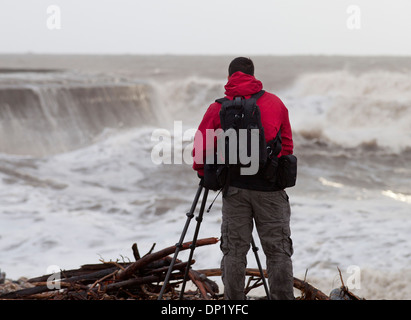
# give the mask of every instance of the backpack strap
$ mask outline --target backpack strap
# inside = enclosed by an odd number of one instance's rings
[[[257,101],[265,92],[265,90],[262,90],[252,95],[251,98],[253,98]]]
[[[222,102],[229,101],[229,99],[227,98],[221,98],[214,101],[221,104],[224,103]]]
[[[282,149],[282,144],[281,129],[279,129],[279,130],[275,138],[274,138],[268,142],[267,143],[267,149],[268,157],[271,159],[278,156]]]

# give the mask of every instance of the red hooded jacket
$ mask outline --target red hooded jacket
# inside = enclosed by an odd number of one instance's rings
[[[265,137],[267,142],[273,139],[277,134],[279,129],[281,129],[282,145],[282,150],[278,156],[292,154],[293,152],[293,146],[292,133],[287,109],[281,100],[275,95],[266,91],[257,102],[260,109],[262,124],[264,128]],[[219,112],[221,108],[221,103],[214,102],[209,107],[203,117],[198,129],[202,134],[201,136],[195,136],[194,143],[193,157],[200,146],[203,150],[203,160],[201,164],[196,162],[194,157],[193,168],[201,176],[205,175],[203,171],[207,146],[206,143],[206,130],[211,128],[215,130],[221,128]],[[238,71],[232,75],[225,86],[225,97],[231,100],[238,96],[243,96],[248,99],[254,94],[262,90],[263,86],[261,81],[258,80],[253,76]],[[199,141],[202,137],[203,141]]]

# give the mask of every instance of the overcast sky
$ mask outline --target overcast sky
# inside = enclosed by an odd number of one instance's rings
[[[0,0],[0,53],[68,53],[153,54],[298,54],[411,55],[411,0],[228,0],[46,0]],[[58,24],[57,11],[46,11],[50,5],[58,5],[61,29],[52,29]],[[357,10],[346,10],[353,4]]]

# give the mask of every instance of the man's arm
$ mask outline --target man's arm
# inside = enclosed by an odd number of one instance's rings
[[[209,107],[204,115],[202,120],[200,123],[194,139],[193,148],[193,169],[197,172],[200,177],[204,176],[204,165],[206,157],[206,153],[207,149],[215,147],[214,141],[206,141],[206,133],[207,129],[215,130],[221,127],[219,119],[219,112],[221,105],[217,103],[212,103]]]

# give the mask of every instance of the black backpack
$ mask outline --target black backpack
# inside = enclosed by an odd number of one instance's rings
[[[204,186],[209,189],[214,190],[219,190],[228,186],[231,180],[239,176],[242,168],[250,167],[251,163],[243,164],[240,160],[240,152],[246,153],[247,157],[251,157],[251,141],[252,129],[258,129],[259,157],[259,170],[265,166],[267,161],[267,146],[264,133],[264,129],[261,122],[261,115],[257,100],[266,92],[263,90],[253,95],[248,100],[240,96],[230,100],[226,98],[217,99],[216,102],[221,103],[220,120],[222,129],[225,133],[229,130],[237,136],[235,143],[236,149],[235,160],[233,164],[229,159],[231,145],[230,140],[226,135],[224,138],[224,157],[216,153],[213,164],[205,164],[204,171]],[[241,129],[246,130],[247,145],[241,145],[239,137]]]
[[[261,115],[260,110],[257,104],[257,100],[266,92],[262,90],[247,99],[243,97],[236,97],[232,100],[225,98],[217,99],[216,102],[221,103],[220,118],[221,126],[225,133],[229,129],[234,130],[238,138],[240,129],[247,129],[247,145],[243,146],[239,144],[239,138],[236,142],[237,158],[237,163],[230,163],[228,155],[230,146],[227,137],[224,143],[224,161],[221,163],[221,155],[214,153],[214,163],[205,163],[203,186],[209,189],[216,191],[225,189],[223,195],[227,191],[230,181],[240,176],[240,169],[248,166],[243,164],[239,160],[239,150],[246,147],[247,156],[251,156],[251,129],[259,129],[259,167],[256,180],[261,179],[267,182],[262,183],[270,185],[270,191],[273,188],[279,190],[292,187],[296,184],[297,170],[297,159],[294,154],[284,155],[278,158],[282,148],[281,131],[280,129],[275,138],[266,143],[264,131],[261,121]]]

